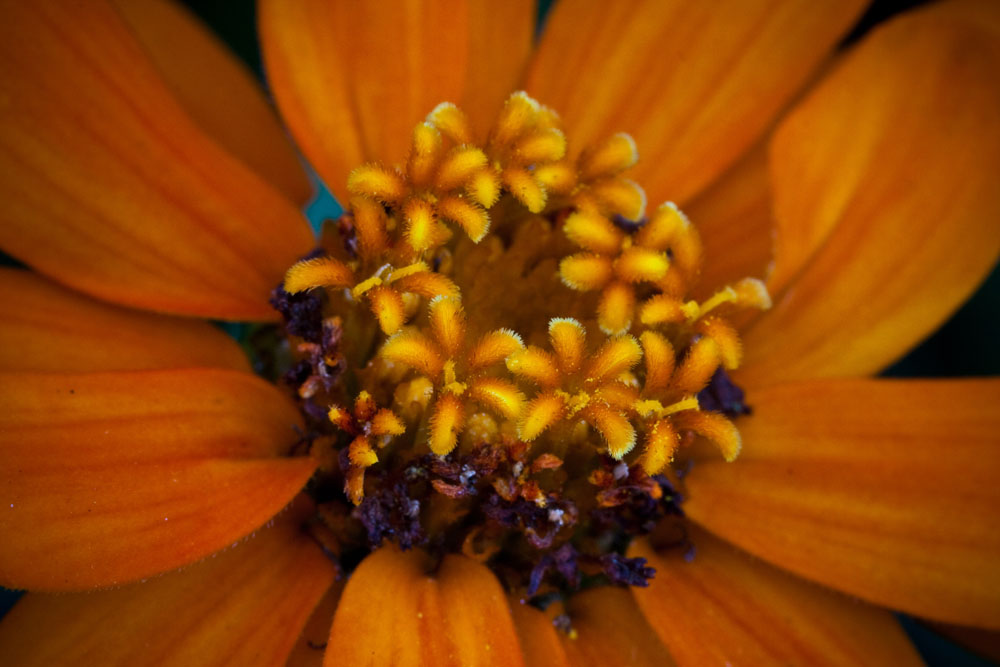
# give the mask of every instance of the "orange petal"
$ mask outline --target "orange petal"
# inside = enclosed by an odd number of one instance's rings
[[[334,616],[343,588],[343,580],[334,583],[316,606],[312,614],[308,620],[285,663],[286,667],[322,667],[327,640]]]
[[[571,667],[553,624],[545,613],[529,605],[512,600],[510,604],[511,613],[518,635],[526,667]]]
[[[0,268],[0,370],[72,371],[122,370],[200,366],[223,367],[249,371],[247,359],[236,342],[219,329],[207,323],[140,312],[103,303],[65,289],[35,274],[18,269]]]
[[[295,150],[253,74],[231,51],[182,5],[164,0],[113,0],[116,9],[124,18],[175,97],[203,130],[294,202],[303,204],[311,195],[312,189]]]
[[[701,274],[695,294],[700,300],[708,297],[724,285],[733,283],[745,277],[764,277],[772,254],[772,222],[770,185],[765,145],[761,143],[685,207],[685,212],[697,229],[704,245]]]
[[[500,3],[480,0],[468,2],[468,28],[469,62],[462,99],[459,104],[468,115],[474,129],[480,133],[480,140],[495,119],[505,100],[518,85],[532,48],[536,25],[536,9],[533,0],[506,0]]]
[[[786,569],[876,603],[945,622],[1000,628],[1000,485],[1000,411],[996,410],[1000,380],[936,381],[830,380],[779,386],[750,393],[753,415],[737,422],[746,443],[738,462],[731,464],[709,460],[696,464],[687,480],[686,514],[718,535]]]
[[[325,665],[395,665],[399,667],[430,665],[488,665],[515,666],[524,664],[506,598],[498,581],[486,567],[462,556],[447,555],[435,572],[431,570],[427,556],[417,550],[402,552],[391,546],[380,549],[366,558],[352,575],[345,588],[331,630]]]
[[[127,26],[110,5],[90,1],[82,4],[14,3],[5,6],[0,27],[0,72],[5,98],[0,131],[0,247],[49,276],[102,299],[153,310],[230,319],[272,319],[277,316],[266,300],[287,267],[314,244],[311,232],[296,207],[202,132],[173,98]]]
[[[0,585],[38,590],[74,590],[125,583],[194,562],[233,543],[274,516],[300,490],[316,466],[306,458],[280,458],[296,440],[300,420],[294,406],[274,387],[244,372],[210,369],[186,369],[99,373],[0,373],[0,445],[4,454],[0,466],[5,492],[0,520]]]
[[[560,635],[569,663],[575,666],[610,667],[632,667],[651,666],[662,667],[674,664],[670,654],[645,619],[628,590],[605,586],[588,590],[573,596],[566,607],[573,628],[578,635],[574,638]]]
[[[891,614],[813,585],[756,560],[699,530],[689,535],[695,548],[693,560],[687,561],[683,549],[674,548],[660,555],[643,539],[633,543],[628,556],[645,558],[657,571],[648,588],[631,589],[643,614],[680,665],[745,664],[857,665],[861,664],[922,665],[909,640]]]
[[[470,103],[468,111],[483,133],[482,121],[491,118],[514,86],[529,47],[533,25],[532,3],[525,1],[494,3],[478,0],[467,3],[340,3],[318,0],[291,3],[280,0],[268,0],[258,7],[263,51],[270,83],[284,118],[310,161],[341,201],[346,201],[344,185],[349,170],[364,161],[375,159],[394,164],[404,162],[413,127],[441,102]]]
[[[795,95],[858,15],[865,3],[861,0],[810,2],[774,2],[767,0],[692,3],[681,0],[653,0],[639,3],[593,3],[580,0],[561,2],[554,8],[527,78],[527,92],[562,114],[568,132],[576,146],[592,145],[619,131],[629,132],[643,157],[629,176],[644,185],[652,202],[672,199],[682,204],[726,170],[761,135],[775,114]]]
[[[292,518],[301,518],[301,513],[293,512],[260,531],[250,540],[182,571],[112,590],[68,595],[27,594],[0,623],[0,648],[9,664],[26,665],[87,664],[114,665],[219,665],[224,664],[283,665],[316,603],[333,581],[334,568],[314,542],[306,538]]]
[[[1000,88],[996,75],[1000,57],[997,39],[973,25],[949,16],[947,2],[901,18],[875,31],[779,128],[771,148],[777,227],[776,267],[768,288],[773,292],[794,285],[746,335],[748,382],[870,374],[889,364],[941,324],[985,277],[1000,252],[1000,195],[994,175],[1000,171]]]

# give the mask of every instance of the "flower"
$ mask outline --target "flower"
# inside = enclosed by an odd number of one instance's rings
[[[561,3],[529,63],[532,23],[528,3],[402,11],[375,5],[271,2],[260,7],[269,80],[285,120],[308,158],[344,202],[351,202],[360,253],[402,219],[411,255],[441,244],[439,217],[455,221],[454,254],[398,258],[396,274],[326,273],[379,316],[368,331],[353,330],[309,298],[277,294],[290,331],[299,339],[298,406],[371,357],[350,343],[399,336],[369,371],[380,379],[401,372],[392,410],[371,395],[322,413],[358,443],[345,456],[367,478],[399,425],[434,406],[437,451],[458,447],[458,430],[502,434],[502,419],[462,414],[467,394],[509,419],[522,400],[495,381],[507,369],[547,389],[606,439],[608,470],[594,470],[594,486],[634,480],[629,497],[644,498],[673,489],[620,466],[633,439],[613,408],[672,421],[669,400],[616,379],[666,347],[657,337],[597,339],[583,377],[570,367],[572,342],[629,330],[636,317],[662,323],[670,302],[638,303],[644,280],[665,296],[664,246],[637,242],[647,254],[600,252],[601,217],[557,220],[574,244],[556,257],[533,256],[540,228],[523,225],[491,265],[484,231],[491,172],[525,211],[540,212],[562,183],[556,121],[535,107],[539,160],[519,161],[501,149],[528,137],[512,132],[456,183],[422,199],[396,187],[391,164],[405,164],[413,125],[437,107],[431,129],[458,137],[443,100],[467,109],[470,127],[486,127],[518,84],[560,113],[572,151],[626,130],[646,157],[630,173],[655,203],[673,197],[698,228],[706,257],[700,293],[676,324],[695,327],[718,287],[764,272],[773,228],[772,309],[743,323],[743,360],[733,374],[754,414],[735,419],[744,444],[735,463],[689,446],[682,508],[695,552],[659,548],[671,535],[635,539],[625,553],[609,549],[598,559],[605,576],[641,584],[656,569],[648,588],[597,587],[568,597],[558,622],[506,595],[493,571],[470,556],[447,553],[430,578],[422,550],[377,549],[338,583],[334,566],[354,567],[339,549],[357,522],[417,542],[419,511],[389,483],[351,491],[383,494],[354,520],[323,502],[342,489],[309,488],[320,511],[297,493],[330,459],[331,442],[300,442],[312,419],[275,386],[252,374],[237,345],[209,325],[177,315],[249,320],[273,318],[269,290],[316,244],[296,210],[305,188],[263,102],[205,35],[167,4],[9,3],[0,30],[0,162],[4,185],[0,246],[41,273],[4,269],[0,537],[0,583],[33,589],[0,624],[0,647],[20,662],[284,662],[287,656],[317,660],[332,617],[327,662],[396,657],[399,662],[662,663],[667,654],[688,665],[734,657],[754,662],[906,662],[916,658],[886,607],[950,623],[998,628],[997,380],[905,381],[867,379],[939,324],[985,275],[1000,250],[995,176],[1000,158],[995,7],[969,2],[942,3],[892,21],[832,64],[829,52],[862,8],[856,3],[710,6]],[[594,326],[537,320],[547,302],[584,309],[588,296],[568,289],[588,275],[554,261],[586,252],[611,265]],[[581,180],[572,213],[618,213],[628,235],[642,206],[616,172],[593,168],[601,183]],[[444,273],[447,263],[469,313],[473,296],[499,293],[487,311],[527,340],[461,317],[453,294],[400,288],[416,275]],[[450,458],[427,458],[438,499],[463,493],[469,472]],[[714,368],[736,354],[724,324],[705,324],[699,334]],[[486,265],[497,274],[550,266],[529,280],[471,287]],[[571,580],[573,553],[558,549],[536,565]],[[400,326],[429,300],[432,338]],[[495,544],[470,530],[470,553],[488,558]],[[731,407],[736,388],[720,379],[710,396]],[[517,424],[525,441],[547,436],[537,420]],[[557,525],[572,507],[552,503],[543,521]],[[553,455],[534,459],[539,474],[559,474]],[[541,492],[517,488],[530,509]],[[421,183],[417,164],[402,185]],[[88,594],[45,594],[120,586]],[[826,77],[801,93],[825,64]]]

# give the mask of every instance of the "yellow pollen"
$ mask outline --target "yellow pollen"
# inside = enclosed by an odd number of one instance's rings
[[[582,391],[573,395],[561,390],[556,390],[554,393],[562,399],[567,407],[568,417],[573,417],[583,409],[589,405],[591,398],[589,394]]]

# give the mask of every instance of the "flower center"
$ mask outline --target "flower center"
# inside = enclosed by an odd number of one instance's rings
[[[671,202],[647,216],[644,190],[622,175],[639,157],[631,137],[620,133],[570,159],[558,116],[521,92],[510,96],[492,129],[479,142],[463,113],[452,104],[439,104],[415,130],[407,164],[395,167],[372,163],[355,168],[347,183],[352,197],[342,218],[324,230],[319,250],[290,268],[272,301],[285,320],[286,381],[293,387],[309,428],[303,443],[321,466],[309,489],[319,507],[312,534],[346,570],[385,540],[437,554],[460,552],[487,563],[510,589],[537,601],[600,582],[645,585],[652,572],[643,559],[623,555],[632,537],[650,532],[664,517],[680,516],[677,468],[687,446],[698,440],[711,441],[730,462],[739,454],[741,437],[730,419],[749,412],[727,373],[741,363],[741,341],[725,314],[737,307],[769,307],[769,296],[760,281],[745,279],[700,302],[689,297],[701,265],[701,244],[695,228]]]

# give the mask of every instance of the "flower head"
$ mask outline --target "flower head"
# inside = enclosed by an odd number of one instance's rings
[[[247,76],[181,11],[167,3],[9,3],[0,8],[0,247],[32,268],[0,271],[0,541],[0,584],[32,590],[0,624],[0,651],[23,664],[73,661],[406,664],[700,664],[737,658],[754,662],[907,662],[916,657],[886,607],[954,624],[1000,628],[997,381],[868,379],[935,327],[972,290],[1000,254],[998,38],[995,6],[955,0],[901,16],[832,56],[863,3],[558,3],[535,46],[531,3],[362,3],[273,0],[259,6],[268,83],[291,135],[346,210],[313,237],[298,210],[308,190],[274,116]],[[261,322],[234,340],[194,317]]]

